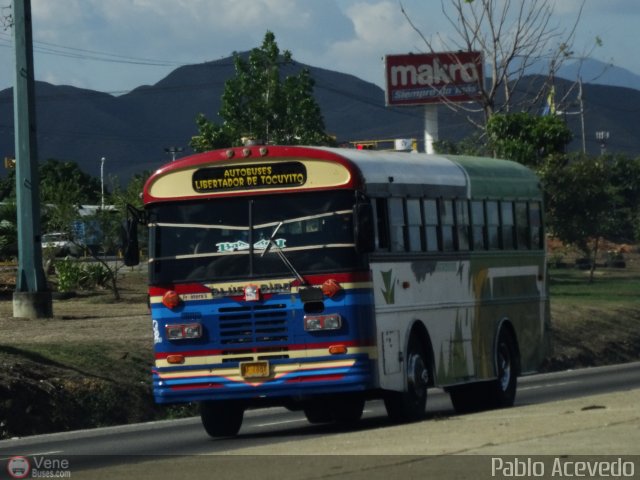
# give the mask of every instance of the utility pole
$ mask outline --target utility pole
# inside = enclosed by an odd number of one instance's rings
[[[585,130],[584,107],[583,86],[581,76],[579,79],[579,92],[578,97],[580,108],[581,130],[582,150],[583,154],[586,154],[586,135]]]
[[[35,104],[31,12],[30,0],[13,0],[15,57],[14,110],[15,147],[16,155],[16,189],[18,244],[18,270],[16,276],[16,289],[13,295],[13,317],[40,318],[52,317],[52,297],[46,283],[42,262],[38,160],[36,137]]]
[[[101,161],[100,169],[101,189],[101,208],[103,211],[105,206],[104,201],[104,165],[106,158],[102,156]]]

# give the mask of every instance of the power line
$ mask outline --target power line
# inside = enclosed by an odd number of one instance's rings
[[[148,66],[176,67],[183,66],[190,64],[161,59],[153,59],[116,54],[108,52],[66,46],[49,42],[39,41],[34,43],[34,52],[62,57],[85,60],[89,60],[113,63],[130,64]],[[13,48],[13,43],[11,36],[0,32],[0,47]]]

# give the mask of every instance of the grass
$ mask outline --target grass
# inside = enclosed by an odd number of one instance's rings
[[[627,305],[631,307],[640,306],[640,271],[621,269],[607,269],[601,268],[596,270],[593,282],[589,283],[589,275],[588,271],[573,269],[551,269],[550,274],[550,292],[552,303],[567,304],[578,302],[582,305],[587,304],[593,306]]]
[[[548,369],[577,368],[591,366],[621,363],[640,359],[640,262],[637,254],[627,259],[627,268],[611,268],[597,267],[593,281],[589,283],[589,272],[573,268],[550,269],[549,273],[554,352],[548,363]]]

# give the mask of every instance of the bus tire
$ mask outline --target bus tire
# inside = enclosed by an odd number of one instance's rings
[[[476,412],[487,408],[488,386],[488,382],[484,382],[480,383],[473,383],[449,388],[447,390],[450,395],[450,398],[455,411],[460,414]]]
[[[363,395],[358,393],[330,397],[322,400],[315,400],[305,405],[303,410],[308,421],[313,424],[331,423],[334,422],[341,424],[349,424],[357,422],[361,418],[364,408],[365,400]]]
[[[495,356],[497,378],[487,384],[487,408],[502,408],[514,406],[517,388],[517,379],[519,371],[519,355],[516,341],[510,330],[506,328],[502,328],[499,335],[496,347]]]
[[[474,383],[452,387],[448,389],[453,407],[457,413],[470,413],[483,410],[509,407],[514,404],[517,386],[518,367],[519,363],[517,346],[513,335],[508,329],[504,328],[500,332],[495,351],[496,379],[491,381]]]
[[[224,437],[235,436],[240,429],[243,420],[244,412],[244,406],[236,402],[226,401],[204,401],[200,403],[200,413],[203,426],[208,435],[212,437]]]
[[[350,424],[358,422],[362,416],[364,408],[365,400],[363,394],[350,394],[336,400],[333,407],[333,417],[335,421],[340,424]]]
[[[421,344],[418,335],[412,333],[409,342],[406,359],[407,391],[401,392],[388,392],[384,398],[385,408],[390,419],[395,422],[410,422],[419,420],[425,417],[427,397],[427,389],[430,378],[430,373],[429,362],[424,348]]]
[[[333,417],[332,412],[328,403],[326,402],[314,401],[304,406],[303,410],[305,415],[309,423],[314,424],[332,423]]]

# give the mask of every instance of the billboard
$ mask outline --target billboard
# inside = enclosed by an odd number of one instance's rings
[[[447,102],[461,102],[472,101],[478,97],[483,80],[483,69],[482,54],[478,52],[443,52],[439,53],[390,55],[385,56],[386,99],[386,105],[414,105]]]

